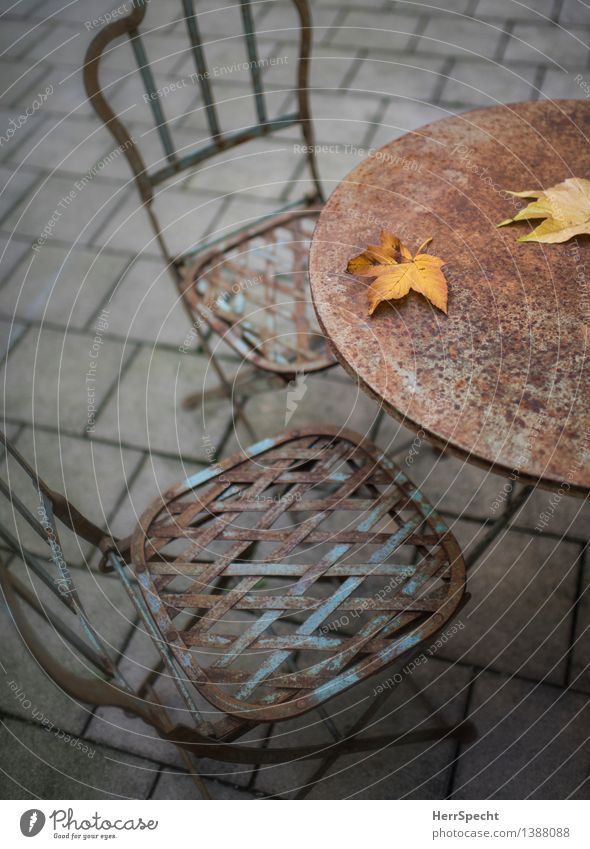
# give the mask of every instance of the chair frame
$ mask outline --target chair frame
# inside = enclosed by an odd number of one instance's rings
[[[231,382],[212,350],[206,334],[195,319],[195,313],[216,332],[224,330],[224,339],[257,369],[276,374],[286,381],[296,377],[303,369],[277,367],[254,352],[240,349],[229,327],[212,326],[210,312],[197,298],[187,299],[185,273],[189,262],[200,259],[201,251],[228,239],[236,246],[248,240],[255,227],[240,228],[227,236],[212,240],[181,256],[173,256],[154,208],[154,191],[155,187],[219,154],[256,138],[261,138],[291,126],[299,125],[305,145],[306,160],[314,190],[277,211],[283,223],[302,214],[298,207],[319,210],[323,204],[324,198],[316,161],[313,129],[309,105],[308,83],[312,38],[311,14],[307,0],[291,0],[299,18],[300,32],[297,72],[298,110],[270,121],[267,116],[250,0],[239,0],[240,4],[258,123],[238,131],[223,133],[220,127],[207,73],[207,68],[193,0],[181,0],[209,127],[210,141],[181,156],[177,155],[163,107],[157,97],[150,97],[149,102],[164,152],[165,164],[154,173],[149,173],[139,149],[131,134],[108,102],[99,79],[100,62],[112,41],[125,34],[130,39],[146,93],[153,95],[157,90],[152,71],[139,31],[146,14],[147,0],[133,0],[131,13],[108,24],[92,39],[86,54],[84,68],[84,84],[87,95],[98,116],[115,139],[130,165],[141,200],[144,205],[162,253],[203,350],[211,360],[226,396],[233,401],[236,412],[247,423],[241,403],[233,398]],[[334,365],[335,361],[330,354],[309,365],[304,371],[319,371]],[[196,406],[209,394],[200,392],[184,401],[186,409]],[[273,226],[271,215],[263,229]]]
[[[31,591],[15,572],[0,560],[0,585],[13,620],[31,655],[52,681],[77,701],[99,706],[118,707],[151,725],[161,737],[177,746],[202,795],[208,796],[192,758],[207,758],[239,764],[278,764],[290,759],[321,760],[311,783],[298,792],[302,799],[338,757],[344,754],[372,751],[395,745],[453,737],[466,742],[473,739],[473,727],[466,721],[452,727],[440,721],[434,726],[401,734],[375,735],[361,739],[357,737],[391,693],[388,689],[377,695],[346,737],[338,734],[322,704],[357,681],[351,680],[318,698],[282,708],[280,704],[268,710],[253,709],[245,703],[245,717],[232,712],[213,724],[203,718],[186,686],[194,683],[178,659],[173,635],[164,637],[158,613],[144,595],[141,558],[136,549],[146,534],[146,518],[154,509],[149,508],[132,537],[115,539],[82,515],[67,499],[50,488],[0,431],[0,442],[24,471],[36,489],[47,520],[40,523],[7,483],[0,479],[0,492],[50,548],[50,561],[54,567],[59,560],[59,580],[65,582],[65,593],[51,573],[48,562],[23,548],[22,542],[0,523],[0,538],[12,554],[37,576],[79,621],[84,637],[45,608],[36,593]],[[115,571],[161,656],[161,665],[171,675],[195,725],[173,720],[151,686],[158,673],[157,667],[138,691],[127,684],[86,614],[70,570],[60,551],[58,521],[102,552],[101,571]],[[234,742],[261,722],[287,718],[318,707],[334,741],[327,744],[259,748]],[[66,668],[43,644],[24,611],[23,602],[47,621],[75,651],[97,668],[96,677],[81,676]],[[191,485],[223,479],[239,463],[262,455],[269,445],[266,441],[221,463],[217,469],[198,473]],[[407,490],[419,511],[428,510],[428,523],[437,528],[448,551],[447,556],[461,571],[462,557],[454,539],[444,531],[442,521],[416,490]],[[449,616],[434,617],[420,639],[398,649],[387,662],[409,656],[424,639],[435,636],[448,621]],[[404,487],[411,486],[406,477],[372,445],[345,431],[343,435],[357,440],[354,444],[372,453],[379,463],[386,461]],[[307,429],[280,435],[273,445],[280,447],[294,437],[337,434],[336,428]],[[458,586],[449,597],[455,613],[461,608],[467,599]],[[208,691],[204,696],[214,705],[220,695]],[[165,494],[171,498],[186,491],[180,487]],[[376,671],[369,665],[364,679]]]

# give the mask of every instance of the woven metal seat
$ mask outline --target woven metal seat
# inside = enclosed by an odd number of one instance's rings
[[[208,250],[183,269],[182,293],[195,321],[204,321],[244,359],[261,369],[290,377],[301,372],[315,372],[334,365],[334,358],[328,350],[324,336],[320,330],[309,294],[308,265],[309,248],[318,210],[301,210],[269,217],[262,225],[243,231],[239,235]]]
[[[226,713],[251,720],[279,720],[305,712],[383,668],[441,628],[461,604],[465,583],[465,567],[457,542],[401,470],[358,435],[329,428],[292,431],[263,442],[209,470],[200,472],[165,493],[147,510],[131,540],[131,562],[143,596],[184,674],[210,703]]]

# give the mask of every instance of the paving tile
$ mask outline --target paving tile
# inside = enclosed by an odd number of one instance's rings
[[[211,218],[207,238],[213,240],[230,234],[235,230],[257,223],[267,215],[274,213],[281,206],[280,202],[254,196],[250,197],[245,195],[236,194],[236,195],[222,199],[223,205],[219,214]]]
[[[282,197],[296,169],[307,159],[302,151],[303,143],[297,144],[290,140],[261,139],[242,145],[203,164],[189,180],[190,189],[204,190],[221,194],[243,192],[248,195],[270,198]]]
[[[316,154],[316,159],[325,196],[328,197],[360,162],[358,154],[359,147],[353,147],[351,152],[339,145],[321,147]],[[305,171],[298,170],[298,182],[305,179]],[[293,194],[297,193],[295,188]]]
[[[402,798],[423,799],[443,798],[450,778],[450,770],[456,744],[452,737],[441,740],[399,745],[381,752],[358,754],[340,758],[321,782],[310,793],[309,799],[398,799]],[[397,735],[404,731],[421,730],[442,724],[453,725],[462,720],[466,702],[469,670],[450,665],[434,657],[430,657],[412,670],[409,660],[405,665],[392,667],[405,679],[397,685],[392,684],[391,673],[383,673],[362,687],[350,690],[347,697],[351,702],[364,696],[365,700],[358,707],[359,711],[365,710],[381,690],[377,689],[380,683],[389,681],[391,695],[379,711],[367,735]],[[335,708],[330,703],[327,708],[333,716]]]
[[[114,747],[125,753],[125,757],[143,757],[152,759],[171,767],[182,769],[185,765],[181,755],[173,744],[161,739],[156,731],[151,726],[139,719],[128,716],[116,708],[108,708],[102,707],[97,709],[86,731],[86,738],[94,744]]]
[[[567,67],[583,65],[587,59],[588,47],[588,40],[587,35],[583,34],[575,36],[566,30],[549,25],[539,25],[519,23],[514,28],[506,49],[504,57],[505,61],[521,60],[544,63],[550,66]]]
[[[37,423],[82,432],[88,423],[89,403],[88,389],[94,389],[96,405],[100,403],[117,377],[120,366],[128,353],[119,342],[103,338],[94,374],[90,374],[95,383],[86,383],[86,376],[91,368],[90,348],[94,339],[94,333],[80,334],[68,333],[65,337],[62,332],[34,327],[28,331],[2,368],[2,379],[5,383],[5,402],[12,418],[29,421],[32,415]]]
[[[555,541],[509,531],[500,534],[493,545],[468,574],[468,589],[472,598],[461,615],[466,627],[457,634],[445,650],[444,656],[500,671],[558,684],[564,684],[572,624],[573,606],[577,587],[579,546],[562,542],[556,545]],[[471,523],[466,532],[460,522],[452,525],[461,545],[466,535],[470,540],[478,533]]]
[[[17,235],[5,234],[7,235],[0,235],[0,284],[10,277],[17,265],[24,255],[28,253],[30,246],[29,240],[20,240]]]
[[[251,88],[251,72],[239,7],[227,12],[222,11],[220,16],[210,15],[200,18],[208,24],[201,28],[202,47],[209,84],[216,100],[225,84],[240,85],[245,89]],[[197,73],[197,68],[191,50],[185,52],[175,73],[178,77],[189,76],[195,93],[201,93],[201,80]],[[271,54],[272,44],[282,37],[281,32],[270,41],[257,38],[258,58],[263,62]],[[185,45],[189,43],[184,34]]]
[[[106,215],[121,196],[117,191],[119,187],[115,184],[108,185],[97,178],[86,185],[82,184],[82,190],[76,187],[76,178],[56,175],[47,178],[35,191],[29,193],[8,216],[3,225],[5,229],[15,227],[21,234],[25,234],[38,242],[40,249],[54,238],[69,241],[87,241],[92,230],[96,228],[101,216]]]
[[[448,511],[460,517],[464,514],[481,519],[496,518],[500,515],[506,505],[505,478],[479,468],[468,462],[432,450],[424,436],[417,434],[403,459],[406,472],[425,494],[435,509]]]
[[[7,160],[14,162],[21,162],[26,165],[46,168],[49,162],[53,170],[69,172],[78,180],[95,166],[103,174],[111,176],[109,161],[112,156],[117,157],[118,147],[110,135],[108,137],[97,122],[90,118],[64,118],[53,115],[45,121],[19,145],[18,149],[14,148]]]
[[[26,142],[44,121],[43,113],[38,111],[32,114],[27,114],[26,110],[34,108],[32,102],[22,108],[18,107],[0,108],[0,159],[3,161],[15,155],[22,143]],[[36,103],[42,103],[39,99]],[[18,157],[17,162],[22,161]],[[42,91],[46,90],[42,86]]]
[[[518,524],[530,528],[554,534],[561,534],[577,537],[585,540],[590,538],[590,503],[588,499],[582,499],[571,497],[539,488],[537,488],[530,496],[518,517]]]
[[[0,706],[3,712],[31,722],[43,723],[44,719],[65,731],[78,735],[82,733],[91,716],[92,706],[78,703],[49,678],[36,663],[18,634],[4,604],[0,610],[0,629],[3,645],[3,675],[0,685]],[[132,608],[124,590],[117,579],[101,575],[97,578],[88,572],[74,569],[72,576],[90,620],[113,657],[120,650],[129,631]],[[54,628],[23,604],[23,612],[43,644],[68,671],[89,679],[93,676],[93,668],[88,661],[75,653]],[[81,634],[81,628],[75,619],[18,560],[10,567],[28,589],[34,591],[45,610]]]
[[[169,186],[159,191],[154,202],[155,211],[159,218],[163,234],[173,255],[178,255],[196,248],[218,214],[221,207],[221,200],[203,194],[186,192]],[[125,250],[159,256],[161,252],[147,214],[141,203],[136,187],[130,184],[125,191],[123,204],[119,206],[109,205],[103,208],[97,222],[98,226],[92,234],[92,243],[98,246],[105,246],[112,249]]]
[[[255,100],[250,88],[232,83],[214,88],[213,94],[215,98],[217,115],[220,128],[225,133],[242,131],[259,124]],[[266,113],[269,120],[277,120],[296,111],[290,99],[289,90],[296,91],[296,85],[289,87],[288,91],[280,90],[267,90],[264,97]],[[199,123],[203,126],[207,126],[205,110],[199,100],[197,111],[190,115],[190,127]],[[189,118],[183,123],[183,127],[189,125]]]
[[[445,101],[454,101],[476,106],[492,106],[502,103],[534,99],[533,83],[537,72],[536,66],[516,66],[511,68],[505,65],[494,65],[470,62],[456,62],[442,91],[441,98]]]
[[[549,99],[571,98],[575,99],[586,96],[584,89],[581,87],[581,83],[590,84],[590,76],[586,70],[582,67],[569,70],[560,70],[552,68],[547,69],[541,85],[541,96]]]
[[[127,263],[124,257],[103,251],[67,248],[63,246],[48,244],[38,254],[30,249],[0,291],[0,311],[8,315],[13,315],[25,320],[45,320],[68,327],[83,328],[95,314],[107,296]],[[111,331],[118,332],[114,326],[120,317],[113,310],[111,318]]]
[[[91,118],[96,116],[93,106],[87,98],[84,88],[82,75],[78,69],[72,66],[62,67],[55,67],[52,60],[51,64],[38,59],[37,68],[41,70],[40,78],[27,77],[28,87],[22,99],[25,103],[31,102],[37,93],[40,85],[53,87],[53,92],[45,104],[43,113],[58,113],[62,116],[81,117]],[[117,89],[121,84],[121,72],[114,72],[106,68],[101,77],[101,83],[104,91],[111,92]],[[49,58],[53,60],[59,53],[59,49]]]
[[[45,87],[45,69],[40,65],[23,60],[18,60],[3,58],[0,62],[0,78],[2,82],[0,89],[0,104],[5,108],[17,103],[29,104],[35,95],[34,87],[43,81]]]
[[[575,632],[574,632],[572,644],[570,674],[569,679],[572,687],[590,694],[590,655],[588,635],[590,619],[590,563],[586,554],[583,564]]]
[[[316,40],[309,67],[309,85],[311,89],[321,88],[335,89],[339,88],[350,70],[358,50],[348,46],[327,46],[318,44]],[[297,85],[298,49],[296,44],[280,41],[268,47],[264,56],[265,64],[262,65],[262,74],[265,86],[276,86],[292,88]]]
[[[112,533],[116,535],[125,536],[129,534],[139,521],[141,516],[151,503],[171,486],[183,480],[203,467],[202,465],[184,461],[180,457],[176,459],[169,459],[152,454],[146,457],[139,473],[131,485],[125,488],[124,498],[110,526]]]
[[[451,12],[455,12],[463,15],[471,4],[471,0],[422,0],[411,0],[408,2],[404,0],[403,5],[407,10],[411,9],[414,13],[431,14],[434,8],[440,13]]]
[[[371,147],[377,148],[409,132],[417,130],[429,123],[451,116],[456,111],[445,107],[415,101],[392,98],[389,105],[378,121],[376,131],[370,140]]]
[[[388,15],[381,12],[370,12],[348,11],[344,19],[333,36],[329,40],[330,45],[349,45],[353,47],[365,47],[371,50],[398,51],[406,50],[419,23],[419,18],[397,12]]]
[[[150,24],[149,9],[142,30],[141,40],[153,72],[157,75],[175,75],[179,66],[184,61],[191,56],[191,47],[187,31],[175,33],[170,27],[164,28]],[[131,42],[127,39],[112,41],[101,59],[101,69],[127,74],[138,69],[138,64],[134,54]],[[177,7],[171,7],[170,12],[170,19],[172,20]],[[84,40],[87,48],[90,42],[90,36],[86,36]]]
[[[203,386],[217,386],[216,376],[203,357],[146,348],[140,351],[98,420],[96,430],[97,435],[139,447],[207,461],[207,443],[202,439],[207,433],[213,446],[217,446],[231,418],[231,409],[226,400],[215,401],[196,411],[186,411],[181,408],[181,402],[186,395],[199,390]]]
[[[34,33],[40,36],[26,51],[26,58],[31,64],[39,60],[49,61],[53,64],[72,66],[70,70],[77,69],[81,72],[84,62],[85,53],[89,45],[91,36],[84,30],[80,31],[71,25],[65,24],[62,12],[46,23],[38,23]]]
[[[37,665],[18,634],[4,602],[0,610],[0,632],[3,648],[3,667],[0,679],[0,708],[2,712],[32,722],[36,713],[39,722],[45,720],[72,734],[81,734],[89,717],[91,708],[77,703],[55,685]],[[43,639],[44,645],[63,661],[70,671],[75,671],[80,674],[84,673],[60,639],[35,613],[27,611],[28,619]]]
[[[587,4],[582,0],[569,0],[562,4],[559,16],[559,21],[560,25],[579,24],[589,25],[589,16]]]
[[[285,429],[325,423],[351,429],[363,434],[367,434],[375,420],[378,410],[378,405],[369,399],[360,387],[356,386],[351,380],[335,379],[328,372],[306,376],[305,381],[305,393],[288,419],[287,400],[288,388],[283,389],[275,388],[270,392],[261,393],[250,399],[246,407],[247,414],[259,438],[271,437]],[[233,434],[226,450],[228,454],[236,450],[242,438],[239,430]]]
[[[442,81],[440,76],[445,61],[443,57],[414,56],[403,53],[380,56],[369,55],[355,62],[355,72],[349,84],[351,93],[361,95],[363,91],[379,94],[394,95],[405,98],[427,101],[431,99]]]
[[[164,769],[161,773],[155,788],[150,798],[152,799],[171,800],[200,799],[199,789],[189,774]],[[257,796],[240,788],[214,781],[205,781],[205,785],[212,799],[217,800],[253,800]]]
[[[139,153],[142,158],[149,173],[156,172],[167,165],[167,158],[157,128],[129,121],[129,130]],[[176,126],[171,130],[172,141],[178,156],[183,157],[209,143],[210,139],[207,129],[197,127],[193,128],[189,123],[188,128],[184,129]],[[133,180],[134,175],[126,156],[120,154],[109,159],[106,172],[109,178],[124,180],[128,185],[130,190],[134,188]],[[101,127],[101,131],[106,140],[112,138],[105,127]],[[176,182],[182,181],[183,177],[175,178]]]
[[[0,39],[0,57],[6,59],[14,59],[18,58],[30,48],[34,41],[41,37],[41,33],[36,29],[34,24],[25,20],[11,20],[4,17]]]
[[[279,38],[287,37],[293,40],[298,40],[300,27],[299,19],[293,6],[288,3],[272,2],[264,4],[267,8],[256,28],[258,34],[263,37],[270,31]],[[340,9],[335,5],[331,8],[311,9],[312,26],[314,27],[314,40],[316,44],[324,39],[326,30],[330,28],[339,16]]]
[[[264,729],[268,736],[268,747],[296,747],[304,745],[328,746],[332,739],[316,710],[296,719],[275,723],[270,730]],[[260,766],[254,785],[256,791],[277,798],[288,798],[296,788],[303,786],[310,778],[314,770],[314,761],[293,760],[282,764],[269,764]],[[238,773],[232,776],[230,772],[226,780],[240,785],[249,783]],[[259,739],[264,739],[263,735],[259,733]]]
[[[111,746],[129,755],[145,757],[179,769],[185,768],[186,764],[176,747],[161,738],[152,726],[115,708],[100,707],[96,711],[86,731],[86,738],[95,743]],[[140,629],[136,629],[129,644],[125,647],[125,654],[119,666],[122,675],[131,686],[138,687],[154,666],[158,663],[159,655],[152,642]],[[172,707],[171,717],[175,721],[191,725],[190,717],[185,718],[186,708],[181,701],[173,684],[162,674],[157,687],[158,698],[164,705]]]
[[[378,125],[382,107],[382,97],[368,95],[361,98],[351,98],[345,90],[335,94],[319,91],[311,93],[310,106],[314,123],[316,142],[321,143],[362,144]],[[291,128],[291,135],[300,138],[300,131],[296,128]],[[290,109],[295,104],[291,100]]]
[[[450,16],[448,17],[434,17],[430,19],[420,38],[417,48],[417,53],[439,53],[445,56],[454,55],[492,58],[498,47],[502,33],[502,27],[497,25],[477,20]]]
[[[38,7],[44,5],[39,3],[39,0],[20,0],[18,6],[18,10],[14,10],[15,17],[34,17],[34,12]]]
[[[60,0],[43,0],[43,3],[35,7],[31,14],[32,18],[46,18],[52,15],[52,20],[61,19],[69,21],[74,24],[81,24],[86,32],[85,23],[94,21],[101,14],[113,11],[113,0],[79,0],[71,6],[64,7]]]
[[[39,180],[38,175],[32,172],[19,169],[16,172],[13,167],[5,166],[0,166],[0,220],[2,220],[4,229],[8,231],[12,234],[13,228],[6,219],[5,217],[25,194]]]
[[[108,519],[125,487],[125,482],[136,467],[140,457],[135,452],[114,447],[39,430],[33,435],[32,429],[26,428],[18,440],[17,447],[20,452],[50,486],[63,494],[85,515],[100,527],[108,527]],[[12,512],[2,497],[0,508],[3,523],[16,535],[25,547],[47,557],[47,546],[22,519],[16,523]],[[10,461],[9,470],[11,483],[15,491],[31,512],[35,514],[38,506],[38,496],[33,485],[24,473],[18,470],[15,461]],[[60,541],[65,560],[70,563],[82,563],[92,550],[89,544],[78,538],[64,527],[60,526]],[[3,462],[1,471],[6,474]]]
[[[187,76],[174,76],[154,75],[159,104],[166,120],[170,128],[190,120],[190,127],[199,130],[207,127],[206,109],[202,100],[200,88],[190,76],[192,69],[187,69]],[[153,102],[147,95],[141,79],[135,71],[126,73],[120,72],[118,83],[106,92],[106,97],[116,114],[127,124],[141,125],[154,128]],[[231,98],[232,94],[236,98],[245,98],[241,104],[242,114],[247,113],[246,121],[253,116],[253,109],[247,110],[246,91],[243,86],[239,86],[238,91],[220,95],[223,99]],[[230,104],[234,106],[240,102],[236,99]],[[226,113],[232,107],[225,106]],[[219,97],[216,93],[216,102]]]
[[[406,427],[400,421],[389,416],[384,410],[382,420],[379,426],[377,436],[373,439],[379,447],[387,453],[407,472],[409,477],[412,477],[411,463],[406,463],[406,459],[412,450],[412,460],[414,457],[415,445],[416,433]]]
[[[544,685],[538,685],[484,672],[476,681],[470,706],[470,718],[477,726],[479,737],[477,741],[462,750],[455,777],[452,799],[542,799],[587,798],[587,792],[581,787],[588,774],[587,731],[590,706],[586,697]]]
[[[11,320],[0,319],[0,360],[3,360],[10,349],[18,340],[26,330],[26,325],[16,321]]]
[[[539,0],[533,4],[517,2],[514,0],[478,0],[474,13],[474,18],[507,18],[513,20],[523,19],[542,22],[545,19],[550,19],[552,14],[554,4],[552,0]],[[566,0],[566,7],[568,0]]]
[[[122,277],[107,305],[110,314],[109,331],[123,337],[158,344],[166,344],[178,346],[190,328],[191,324],[172,278],[162,261],[154,260],[147,257],[139,257]]]
[[[0,792],[3,798],[72,799],[146,799],[157,774],[157,765],[129,756],[122,757],[119,752],[103,747],[96,747],[92,758],[74,743],[31,725],[14,720],[8,719],[3,721],[0,734],[6,761],[10,766],[9,775],[0,775]]]
[[[116,709],[101,707],[96,711],[86,732],[88,738],[97,742],[109,745],[131,754],[145,757],[178,769],[187,769],[187,763],[177,748],[160,737],[153,727]],[[160,655],[140,620],[132,629],[132,635],[125,646],[118,668],[128,685],[133,688],[139,689],[154,667],[158,666]],[[169,673],[161,672],[154,685],[155,696],[159,704],[163,706],[172,722],[195,728],[193,720]],[[221,775],[235,772],[236,766],[229,764],[221,764],[206,760],[192,762],[205,774]],[[199,693],[193,690],[193,699],[204,720],[214,721],[222,717],[221,713],[210,705]],[[241,783],[245,783],[251,768],[241,768]],[[148,699],[155,697],[153,692],[146,695]]]

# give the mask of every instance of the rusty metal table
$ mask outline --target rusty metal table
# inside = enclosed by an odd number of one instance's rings
[[[504,475],[584,497],[590,490],[590,367],[587,353],[590,310],[590,235],[556,245],[515,242],[531,228],[525,221],[498,230],[495,225],[527,203],[504,192],[543,188],[573,176],[590,178],[590,103],[570,101],[524,103],[483,109],[444,119],[406,135],[373,152],[338,185],[321,214],[313,238],[310,260],[311,290],[319,322],[341,364],[391,414],[439,446]],[[391,230],[413,249],[430,235],[434,238],[429,251],[445,259],[449,291],[448,318],[413,291],[401,301],[382,304],[371,319],[367,317],[367,280],[346,274],[347,259],[378,239],[381,228]]]

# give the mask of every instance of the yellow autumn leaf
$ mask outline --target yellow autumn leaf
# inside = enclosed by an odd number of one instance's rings
[[[564,181],[543,191],[509,192],[514,196],[534,200],[512,217],[501,222],[496,226],[500,227],[518,221],[534,219],[545,219],[529,234],[521,237],[516,241],[523,242],[560,243],[580,234],[590,234],[590,180],[579,178],[569,178]]]
[[[359,276],[376,278],[368,288],[369,316],[373,313],[379,303],[383,301],[402,298],[412,289],[424,295],[436,307],[447,313],[447,283],[441,268],[446,262],[442,259],[422,252],[433,239],[427,239],[419,248],[414,258],[408,249],[395,235],[382,230],[379,245],[369,245],[365,251],[349,260],[347,267],[349,273]]]

